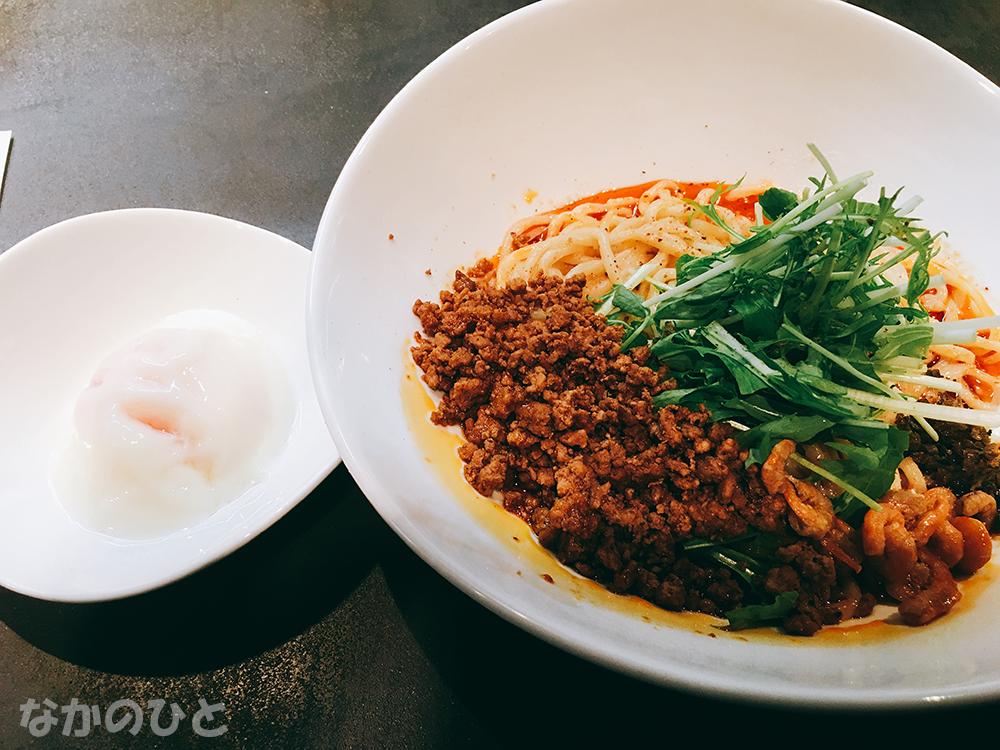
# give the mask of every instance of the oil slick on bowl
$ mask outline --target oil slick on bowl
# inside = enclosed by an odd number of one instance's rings
[[[563,565],[539,543],[525,522],[503,509],[502,505],[478,494],[463,478],[463,465],[457,450],[464,441],[456,428],[445,428],[431,423],[429,415],[436,407],[436,402],[424,383],[410,355],[409,341],[403,356],[403,374],[400,384],[400,397],[408,428],[419,449],[447,492],[481,525],[505,545],[518,564],[517,576],[535,576],[570,593],[577,601],[642,621],[654,628],[673,628],[704,636],[792,646],[856,647],[862,644],[881,644],[917,632],[902,622],[893,606],[881,603],[869,617],[827,626],[810,638],[788,635],[776,628],[762,627],[745,630],[728,630],[726,620],[695,612],[666,610],[635,596],[615,594]],[[949,621],[970,610],[983,592],[1000,577],[1000,542],[994,542],[994,560],[970,579],[959,581],[962,599],[948,616],[924,626],[926,630],[947,629]]]
[[[260,466],[275,456],[287,439],[292,421],[293,405],[287,373],[251,325],[231,313],[215,310],[191,310],[168,317],[148,332],[132,340],[106,357],[76,401],[70,433],[57,449],[52,466],[52,481],[58,500],[71,517],[86,529],[122,539],[151,539],[171,534],[204,520],[253,485]]]

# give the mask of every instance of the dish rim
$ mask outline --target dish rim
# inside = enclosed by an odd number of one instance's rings
[[[0,580],[0,585],[16,593],[48,601],[68,603],[85,603],[122,599],[166,586],[194,573],[229,555],[274,524],[317,487],[342,462],[332,436],[319,434],[315,426],[317,418],[325,428],[325,418],[304,399],[301,383],[290,387],[297,416],[279,457],[288,452],[295,436],[308,429],[320,437],[331,437],[317,452],[327,452],[322,462],[310,456],[301,461],[302,471],[294,490],[283,493],[276,503],[273,497],[246,508],[252,512],[246,517],[221,524],[214,543],[211,538],[199,538],[203,548],[178,554],[177,561],[128,584],[104,585],[74,593],[68,590],[46,590],[4,573]],[[81,214],[53,223],[21,239],[0,255],[0,279],[12,264],[31,263],[34,269],[41,261],[28,258],[28,254],[43,251],[54,243],[66,243],[92,231],[111,237],[123,232],[128,236],[139,231],[138,227],[156,228],[186,236],[207,232],[227,238],[228,247],[215,250],[220,256],[235,255],[240,242],[253,245],[253,257],[272,256],[278,265],[284,265],[290,274],[300,274],[306,283],[312,255],[310,250],[271,231],[220,215],[186,209],[151,207],[128,207]],[[228,503],[210,517],[186,529],[155,539],[137,541],[119,540],[82,529],[79,534],[105,538],[109,547],[132,547],[142,550],[154,549],[187,534],[194,536],[206,534],[205,528],[219,522],[219,513],[236,507]],[[266,487],[271,479],[267,477],[253,486],[247,493]],[[279,355],[286,366],[292,357],[290,343],[287,353]],[[212,252],[218,245],[202,244],[198,250]],[[308,366],[307,351],[301,350],[301,367]],[[306,288],[302,285],[303,326]],[[308,425],[302,426],[303,416],[308,409]],[[124,250],[106,250],[107,257]],[[307,381],[315,392],[310,372]],[[266,463],[274,466],[276,458]],[[294,267],[284,259],[293,260]]]
[[[413,525],[382,506],[384,486],[352,447],[337,419],[331,418],[331,430],[352,475],[370,501],[396,533],[423,559],[455,586],[492,611],[546,641],[577,655],[647,682],[680,689],[714,698],[762,705],[835,709],[873,710],[945,704],[954,705],[996,699],[1000,692],[1000,681],[964,689],[950,690],[947,695],[907,694],[902,690],[882,699],[867,693],[862,698],[846,693],[822,696],[807,694],[779,693],[757,694],[742,692],[730,685],[710,684],[675,674],[654,673],[635,663],[617,659],[598,649],[591,648],[546,627],[514,607],[483,592],[476,584],[475,577],[453,567],[446,554],[422,544]],[[321,307],[327,290],[319,286],[318,268],[323,247],[339,212],[342,195],[363,167],[367,150],[407,102],[442,69],[450,66],[469,49],[510,24],[527,22],[533,14],[547,13],[551,8],[569,4],[568,0],[541,0],[498,19],[471,34],[448,49],[417,74],[386,106],[368,129],[347,161],[329,197],[313,246],[314,253],[309,296],[310,320],[310,355],[319,398],[325,414],[335,417],[336,409],[319,374],[325,364],[320,355],[321,338],[314,328],[316,313]],[[939,55],[940,60],[975,78],[996,96],[1000,95],[1000,89],[969,65],[920,35],[868,10],[836,0],[811,0],[812,8],[832,7],[889,31],[922,48],[922,53]]]

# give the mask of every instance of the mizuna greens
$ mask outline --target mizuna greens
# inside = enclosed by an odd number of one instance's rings
[[[900,193],[881,192],[873,203],[858,198],[873,173],[867,172],[838,180],[822,155],[812,146],[825,171],[800,195],[775,187],[759,195],[758,220],[748,238],[732,230],[721,217],[715,205],[728,188],[719,187],[707,204],[692,204],[733,237],[726,249],[706,256],[683,255],[676,264],[676,282],[646,300],[632,291],[649,273],[643,267],[596,304],[608,323],[624,327],[623,350],[645,344],[677,381],[677,389],[657,395],[655,404],[705,405],[715,420],[727,420],[741,429],[737,439],[749,452],[749,462],[763,463],[776,443],[787,438],[799,443],[822,443],[838,451],[840,458],[811,462],[794,455],[801,464],[844,490],[833,506],[839,515],[853,525],[889,488],[908,446],[909,433],[880,418],[886,413],[912,414],[933,439],[932,419],[993,427],[1000,425],[997,413],[917,402],[901,394],[894,382],[926,382],[925,361],[932,341],[970,342],[979,330],[998,324],[992,319],[974,324],[937,324],[920,305],[919,296],[930,287],[929,263],[937,251],[937,239],[909,215],[920,199],[898,204]],[[754,560],[736,548],[692,539],[691,550],[711,555],[753,583]],[[905,263],[905,284],[892,283],[886,275]],[[760,618],[791,605],[777,601],[760,607]]]

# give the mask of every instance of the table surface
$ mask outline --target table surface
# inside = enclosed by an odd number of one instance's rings
[[[120,601],[72,605],[40,601],[0,588],[0,747],[416,748],[501,747],[547,742],[558,747],[701,741],[721,734],[719,718],[738,727],[752,721],[766,739],[789,741],[835,725],[854,739],[924,740],[928,725],[973,726],[1000,703],[932,709],[933,716],[868,712],[835,715],[720,702],[638,682],[560,651],[500,619],[451,586],[393,535],[341,466],[282,520],[231,556],[171,586]],[[348,155],[382,107],[420,69],[465,35],[526,3],[515,0],[171,0],[0,0],[0,128],[15,133],[0,208],[0,251],[53,222],[94,211],[141,206],[183,208],[221,215],[268,229],[310,248],[327,197]],[[993,0],[866,0],[855,3],[927,36],[1000,84],[1000,4]],[[167,737],[95,728],[87,737],[63,736],[61,723],[37,741],[21,723],[21,705],[28,700],[108,706],[119,700],[177,702],[187,719]],[[201,726],[226,732],[213,738],[197,735],[191,721],[201,702],[225,706]]]

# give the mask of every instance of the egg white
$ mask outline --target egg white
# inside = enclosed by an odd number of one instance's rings
[[[172,534],[205,520],[259,481],[261,469],[288,438],[294,411],[289,380],[277,359],[251,325],[231,313],[214,310],[191,310],[172,316],[107,356],[96,369],[89,384],[79,395],[65,440],[55,453],[51,480],[59,502],[72,519],[88,530],[124,539],[150,539]]]

